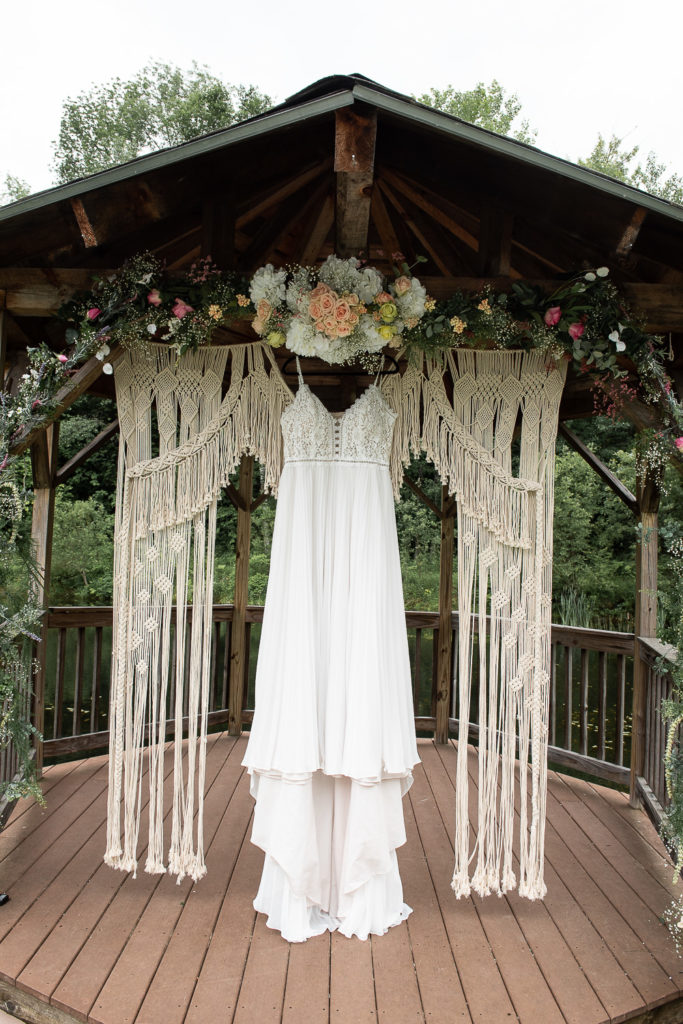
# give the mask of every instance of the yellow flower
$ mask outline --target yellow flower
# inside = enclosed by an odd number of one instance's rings
[[[380,308],[380,314],[383,321],[389,324],[395,320],[398,314],[397,306],[392,302],[384,302]]]
[[[433,297],[428,297],[425,301],[425,311],[430,312],[434,311],[436,307],[436,301]]]
[[[223,312],[220,306],[215,304],[211,304],[208,309],[208,316],[217,321],[222,319],[223,315]]]
[[[285,334],[280,331],[271,331],[267,336],[268,343],[274,348],[278,348],[285,344],[286,338]]]
[[[247,307],[250,303],[250,299],[246,296],[242,294],[237,294],[236,297],[237,302],[240,307]]]
[[[490,315],[492,311],[490,307],[489,301],[486,297],[478,304],[477,308],[482,311]]]
[[[460,318],[455,315],[450,321],[450,325],[451,325],[455,334],[462,334],[467,324]]]
[[[379,332],[381,336],[385,341],[389,341],[393,338],[394,334],[394,330],[389,324],[385,324],[379,327]]]

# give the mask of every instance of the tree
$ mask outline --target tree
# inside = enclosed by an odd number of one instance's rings
[[[60,184],[136,158],[141,154],[181,143],[261,113],[272,105],[271,99],[254,86],[226,84],[195,62],[188,72],[170,64],[151,62],[127,82],[117,78],[67,99],[63,105],[59,136],[54,144],[54,168]]]
[[[513,128],[513,123],[520,113],[522,105],[516,93],[507,95],[505,90],[495,78],[488,86],[480,81],[473,89],[461,92],[456,90],[450,85],[443,90],[431,88],[429,92],[415,98],[420,102],[497,133],[531,144],[535,143],[537,132],[531,128],[527,120],[521,121],[518,126]]]
[[[683,178],[675,172],[666,177],[667,166],[659,161],[655,153],[651,151],[647,156],[644,166],[639,162],[633,166],[641,148],[637,145],[630,149],[622,147],[624,139],[613,134],[608,140],[601,133],[589,157],[578,161],[580,165],[596,170],[648,192],[676,203],[683,204]]]
[[[15,202],[28,196],[31,192],[29,184],[24,180],[14,175],[7,173],[4,180],[4,185],[0,193],[0,205],[4,205]]]

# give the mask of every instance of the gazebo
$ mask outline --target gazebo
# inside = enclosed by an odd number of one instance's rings
[[[410,482],[442,524],[439,612],[409,611],[416,721],[423,765],[412,792],[408,844],[401,853],[409,903],[422,905],[405,929],[362,946],[326,936],[291,949],[257,922],[248,902],[260,856],[248,845],[250,802],[239,762],[252,713],[250,671],[262,609],[247,604],[251,515],[263,497],[254,493],[254,457],[243,458],[237,483],[226,488],[238,518],[234,602],[214,608],[210,723],[228,730],[211,735],[207,777],[208,879],[177,888],[158,876],[127,879],[103,869],[107,726],[107,651],[111,608],[47,608],[38,652],[32,720],[44,734],[48,704],[50,729],[36,749],[48,802],[45,812],[32,803],[13,808],[1,839],[0,880],[13,899],[0,913],[0,997],[23,1019],[40,1021],[361,1020],[674,1021],[683,1010],[683,984],[672,942],[659,917],[671,899],[671,868],[649,818],[659,823],[665,798],[662,758],[665,738],[658,711],[671,683],[655,661],[668,652],[656,639],[658,488],[646,475],[633,495],[566,425],[593,412],[589,381],[570,372],[560,408],[560,432],[639,520],[635,634],[554,626],[549,760],[582,776],[550,775],[549,897],[542,906],[507,896],[501,901],[455,900],[448,888],[457,709],[453,685],[457,617],[452,594],[455,506],[444,489],[440,508]],[[521,281],[549,284],[567,273],[604,264],[652,331],[670,335],[669,374],[683,392],[683,209],[607,177],[433,110],[358,75],[326,78],[247,122],[34,196],[0,210],[0,364],[5,388],[16,388],[31,344],[64,345],[63,325],[50,316],[94,276],[147,249],[178,270],[207,254],[220,266],[249,274],[263,264],[314,264],[329,255],[364,255],[381,270],[395,251],[426,257],[419,276],[434,297]],[[59,416],[84,392],[113,397],[111,380],[93,357],[69,380],[47,419],[17,442],[14,452],[31,451],[34,488],[33,535],[43,580],[42,603],[48,607],[54,490],[118,431],[116,420],[64,466],[58,460]],[[319,364],[307,378],[331,409],[347,407],[356,395],[360,375]],[[638,430],[658,425],[656,409],[632,399],[625,411]],[[223,344],[249,341],[251,328],[239,325],[216,333]],[[589,753],[589,712],[598,718],[597,749]],[[608,703],[608,680],[614,680],[615,705]],[[288,352],[275,354],[284,374]],[[11,755],[0,766],[11,777]]]

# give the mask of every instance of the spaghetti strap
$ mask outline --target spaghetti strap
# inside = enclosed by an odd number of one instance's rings
[[[296,363],[298,376],[299,386],[305,383],[301,369],[299,357],[297,354],[296,359]]]

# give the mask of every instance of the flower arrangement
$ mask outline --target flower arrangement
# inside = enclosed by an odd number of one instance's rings
[[[417,326],[425,311],[427,297],[426,290],[417,279],[410,276],[408,268],[385,287],[382,276],[373,268],[363,267],[357,258],[343,260],[333,255],[327,258],[320,268],[296,267],[292,271],[276,270],[269,264],[256,272],[250,286],[251,301],[256,311],[252,324],[255,331],[273,347],[287,346],[290,351],[303,356],[316,356],[330,363],[350,362],[365,354],[377,354],[384,346],[399,347],[403,333]]]

